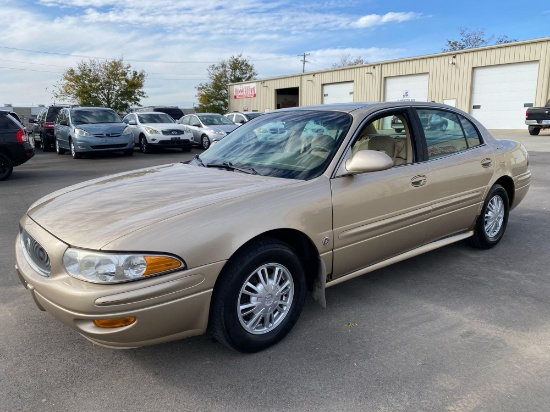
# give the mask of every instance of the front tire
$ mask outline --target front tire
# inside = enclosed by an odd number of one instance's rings
[[[70,143],[70,148],[71,154],[73,159],[79,159],[83,156],[75,150],[75,147],[73,142],[71,138]]]
[[[149,145],[145,136],[141,134],[140,139],[140,148],[141,152],[146,153],[151,153],[151,149]]]
[[[305,276],[302,265],[294,250],[287,244],[275,239],[266,238],[245,246],[233,256],[224,268],[215,286],[211,302],[209,329],[214,337],[226,346],[242,352],[251,353],[266,349],[283,339],[296,323],[304,305],[306,290]]]
[[[59,146],[59,142],[57,138],[56,137],[55,143],[56,153],[59,155],[63,155],[65,153],[65,149],[64,149]]]
[[[10,177],[13,171],[13,164],[9,157],[6,155],[2,153],[0,153],[0,181],[4,181]]]
[[[495,184],[490,190],[485,200],[481,213],[476,222],[474,230],[474,235],[468,239],[471,246],[480,249],[489,249],[495,246],[502,238],[506,229],[509,213],[509,198],[505,189],[500,184]]]
[[[206,150],[210,147],[211,143],[209,137],[206,135],[202,135],[201,138],[201,144],[203,149]]]
[[[52,145],[45,137],[45,133],[41,135],[42,141],[42,148],[43,152],[49,152],[53,150]]]

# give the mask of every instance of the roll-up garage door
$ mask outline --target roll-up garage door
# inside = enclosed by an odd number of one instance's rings
[[[429,74],[418,74],[416,75],[409,75],[390,77],[385,78],[385,101],[427,101],[428,95],[428,84]]]
[[[525,107],[535,102],[538,73],[538,62],[527,62],[484,67],[474,68],[473,77],[472,105],[469,112],[486,127],[494,129],[525,129]]]
[[[344,82],[340,83],[324,84],[323,87],[323,104],[344,103],[349,103],[354,101],[353,89],[354,87],[354,82]]]

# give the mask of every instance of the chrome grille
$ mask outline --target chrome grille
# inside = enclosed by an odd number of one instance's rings
[[[171,129],[167,130],[162,130],[162,134],[165,135],[173,135],[175,136],[184,134],[185,132],[184,130],[174,129]]]
[[[44,248],[31,236],[24,230],[22,228],[20,235],[21,246],[25,257],[30,266],[42,276],[49,276],[51,269],[49,256]]]

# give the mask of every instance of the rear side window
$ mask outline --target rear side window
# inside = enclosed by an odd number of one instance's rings
[[[480,139],[473,125],[465,118],[456,114],[442,110],[432,109],[416,109],[423,128],[428,151],[429,159],[437,158],[450,155],[480,144]],[[468,133],[462,126],[467,124],[469,125]]]
[[[19,128],[14,121],[11,120],[7,115],[1,114],[0,117],[0,129],[5,130],[19,130]]]

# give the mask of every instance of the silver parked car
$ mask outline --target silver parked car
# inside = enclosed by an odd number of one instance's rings
[[[184,116],[178,122],[187,126],[193,134],[193,142],[196,144],[200,144],[204,149],[208,149],[212,142],[216,142],[222,139],[229,133],[239,126],[223,115],[211,113],[201,113],[199,114],[192,114]]]
[[[223,115],[236,124],[242,124],[247,123],[247,122],[264,114],[263,112],[233,112],[231,113],[225,113],[227,114]]]
[[[74,159],[78,159],[85,153],[105,151],[120,151],[129,156],[133,155],[134,147],[134,138],[131,130],[112,109],[96,107],[80,107],[76,108],[64,108],[59,112],[54,126],[55,146],[58,154],[64,154],[68,149]]]
[[[176,123],[171,116],[165,113],[155,112],[140,112],[138,113],[131,113],[125,116],[123,120],[131,128],[134,138],[135,143],[139,144],[140,150],[144,153],[151,153],[154,148],[180,148],[184,151],[189,151],[192,147],[192,134],[187,127]]]

